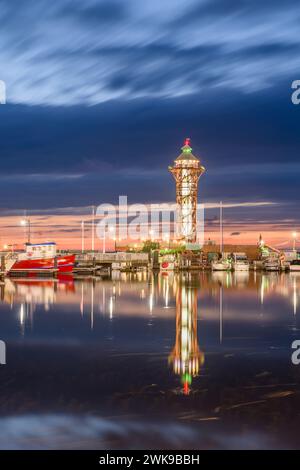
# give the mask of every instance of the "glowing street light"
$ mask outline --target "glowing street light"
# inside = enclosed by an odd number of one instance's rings
[[[83,220],[81,223],[81,248],[82,254],[84,254],[85,248],[85,224]]]
[[[296,245],[297,237],[298,235],[296,231],[294,231],[293,233],[292,231],[293,243],[293,251],[296,251]]]
[[[4,243],[3,248],[5,251],[10,250],[11,250],[12,254],[14,252],[14,248],[18,245],[17,244],[13,244],[13,243],[11,244],[5,244]]]
[[[103,233],[103,249],[102,251],[104,255],[106,252],[106,226],[104,226]],[[108,226],[108,232],[111,234],[115,233],[115,227],[111,226]]]
[[[31,239],[31,226],[30,219],[28,218],[24,219],[23,218],[20,222],[20,225],[25,228],[27,227],[27,241],[30,245]]]
[[[111,237],[113,241],[114,239],[114,250],[116,253],[116,231],[114,226],[110,226],[109,225],[108,230],[110,234],[110,238]]]

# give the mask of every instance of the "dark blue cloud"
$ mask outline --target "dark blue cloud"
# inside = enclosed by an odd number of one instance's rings
[[[182,25],[186,23],[207,21],[209,19],[215,19],[231,16],[239,17],[242,16],[246,16],[248,20],[252,17],[257,20],[262,15],[267,15],[267,19],[278,12],[278,10],[285,11],[290,10],[299,12],[299,8],[295,0],[286,0],[284,3],[280,0],[209,0],[195,1],[180,18],[176,18],[176,25]]]
[[[111,102],[92,107],[50,107],[6,106],[0,107],[0,154],[2,158],[2,170],[0,178],[0,199],[2,208],[29,208],[33,209],[57,207],[82,206],[104,202],[116,203],[119,194],[127,194],[131,202],[157,202],[174,200],[174,181],[166,168],[178,156],[184,136],[190,135],[195,152],[201,159],[207,170],[200,183],[200,197],[202,201],[269,201],[279,203],[274,209],[260,208],[261,218],[278,220],[280,212],[291,219],[295,218],[299,197],[296,191],[300,172],[299,163],[300,136],[298,130],[300,108],[291,104],[289,84],[283,83],[271,93],[245,95],[238,93],[206,95],[206,99],[199,102],[195,96],[191,99],[163,100],[144,100]],[[240,217],[249,217],[249,209],[241,211]]]
[[[295,2],[270,2],[222,0],[197,2],[190,0],[184,3],[177,0],[153,1],[147,5],[136,0],[116,1],[96,0],[64,0],[51,4],[46,0],[12,2],[4,0],[0,3],[1,39],[0,63],[5,65],[0,72],[7,85],[8,102],[22,104],[59,106],[80,105],[93,105],[120,98],[128,100],[140,98],[174,98],[198,94],[200,98],[210,89],[220,88],[226,91],[234,89],[247,93],[274,87],[277,83],[296,73],[300,66],[297,50],[299,45],[298,24],[300,8]]]
[[[112,171],[124,168],[163,169],[175,158],[184,137],[190,135],[196,152],[202,154],[204,162],[211,170],[234,165],[285,163],[297,162],[300,143],[300,136],[298,131],[299,115],[299,108],[291,104],[290,93],[290,82],[284,82],[271,92],[263,92],[247,95],[237,92],[207,92],[205,98],[200,99],[197,95],[187,98],[125,101],[121,100],[113,101],[90,107],[79,106],[54,108],[5,105],[0,108],[0,153],[3,159],[1,167],[2,174],[13,173],[85,173],[91,171]]]
[[[126,7],[126,2],[111,0],[106,1],[93,3],[95,4],[86,5],[82,2],[79,4],[70,3],[64,8],[60,11],[60,15],[75,16],[80,22],[85,21],[88,23],[97,23],[97,25],[104,23],[111,23],[123,21],[128,18],[128,11]]]
[[[145,2],[134,0],[121,1],[63,0],[52,4],[45,0],[23,2],[2,0],[0,4],[1,33],[0,78],[6,80],[8,105],[0,107],[0,206],[13,208],[85,205],[116,200],[118,194],[128,194],[133,201],[168,201],[174,197],[174,184],[166,168],[178,154],[183,137],[190,136],[196,154],[200,155],[208,171],[201,181],[201,198],[207,201],[230,200],[268,200],[292,205],[300,199],[295,192],[299,175],[298,160],[300,146],[299,121],[300,107],[293,106],[290,99],[292,80],[297,79],[300,68],[298,23],[300,7],[293,1],[238,1],[234,0],[186,1],[172,0]]]

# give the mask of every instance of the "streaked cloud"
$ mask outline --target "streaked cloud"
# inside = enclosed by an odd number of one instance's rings
[[[297,225],[299,198],[298,194],[300,136],[298,127],[300,107],[292,106],[290,98],[292,80],[299,78],[300,63],[299,48],[299,32],[300,6],[293,0],[242,1],[234,0],[153,0],[149,2],[134,0],[65,0],[50,3],[45,0],[1,0],[0,5],[0,19],[1,23],[0,78],[6,82],[8,104],[0,107],[0,206],[3,215],[30,209],[32,214],[51,215],[52,207],[57,206],[57,215],[82,214],[82,207],[105,202],[116,203],[119,194],[127,194],[131,202],[157,202],[170,201],[175,197],[174,184],[166,169],[178,154],[184,137],[191,136],[195,154],[199,156],[207,171],[200,181],[199,201],[207,203],[211,219],[217,216],[218,201],[223,200],[228,223],[232,225],[231,232],[243,232],[242,228],[233,226],[244,222],[248,228],[271,224],[279,230],[288,230],[288,225]]]
[[[273,87],[285,78],[298,73],[300,60],[297,50],[299,43],[298,26],[300,7],[293,1],[283,2],[269,2],[225,0],[195,1],[190,0],[183,3],[177,0],[153,1],[146,6],[137,0],[118,1],[96,0],[63,0],[50,5],[47,0],[16,2],[2,0],[0,14],[2,47],[0,53],[2,79],[6,80],[8,101],[12,103],[56,106],[81,105],[92,105],[121,98],[127,100],[139,98],[171,98],[198,94],[200,99],[208,89],[240,90],[246,94]]]

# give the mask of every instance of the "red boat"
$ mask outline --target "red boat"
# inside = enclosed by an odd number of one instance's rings
[[[48,243],[36,244],[26,243],[26,252],[11,254],[10,258],[6,260],[6,272],[11,273],[26,272],[31,273],[50,270],[56,270],[60,273],[72,273],[75,261],[75,255],[56,255],[56,243],[52,242],[46,242]]]

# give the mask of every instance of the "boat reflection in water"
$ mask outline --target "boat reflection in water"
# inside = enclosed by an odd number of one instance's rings
[[[198,291],[197,287],[193,286],[191,280],[190,276],[181,278],[177,287],[176,300],[176,340],[175,345],[169,357],[169,361],[173,366],[175,374],[180,375],[183,386],[184,394],[188,395],[190,391],[190,386],[192,382],[192,378],[198,375],[201,367],[204,362],[204,354],[199,348],[197,334],[198,308]]]
[[[179,273],[114,273],[112,278],[93,278],[45,280],[7,279],[1,287],[0,320],[1,339],[7,343],[7,367],[1,368],[0,414],[12,422],[0,417],[0,427],[12,431],[4,443],[6,433],[0,434],[0,448],[8,444],[23,448],[34,446],[65,448],[78,442],[78,448],[215,448],[252,448],[300,446],[300,439],[297,431],[300,425],[300,368],[291,363],[291,343],[300,336],[299,305],[300,273],[262,273],[249,272]],[[31,429],[30,442],[25,432]],[[61,437],[62,422],[66,433]]]

